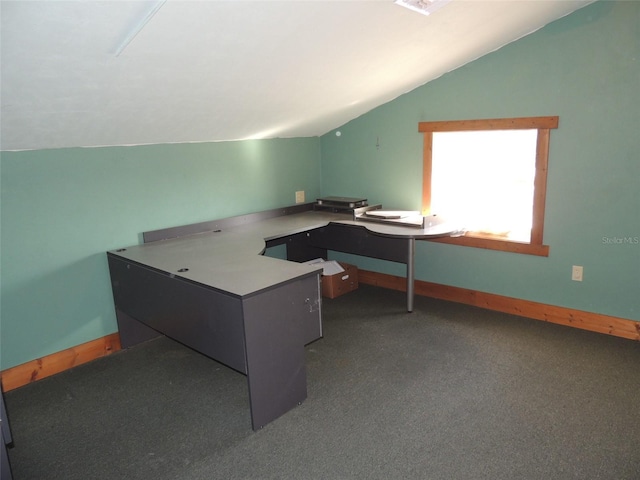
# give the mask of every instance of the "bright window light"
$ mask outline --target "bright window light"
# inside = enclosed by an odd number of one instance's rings
[[[433,136],[431,210],[462,223],[468,231],[495,236],[513,241],[529,242],[531,238],[534,192],[534,182],[536,170],[536,146],[538,130],[508,130],[436,132]]]

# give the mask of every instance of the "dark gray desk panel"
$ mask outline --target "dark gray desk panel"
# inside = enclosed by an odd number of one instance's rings
[[[0,470],[0,478],[3,480],[12,480],[12,472],[10,462],[7,451],[8,446],[12,444],[12,437],[11,430],[9,425],[2,392],[0,390]]]
[[[115,305],[117,310],[151,328],[243,373],[247,374],[242,313],[242,306],[238,299],[167,274],[109,255],[109,261]],[[120,331],[124,345],[131,346],[131,342],[126,334],[130,331],[130,327]]]
[[[244,319],[249,392],[251,408],[252,426],[256,430],[300,404],[307,397],[304,344],[321,337],[321,320],[318,275],[300,279],[243,300],[243,313]]]
[[[3,480],[12,480],[12,473],[10,461],[8,456],[7,447],[7,441],[4,436],[4,432],[0,430],[0,441],[2,444],[0,447],[0,478]]]
[[[2,391],[0,391],[0,430],[2,433],[5,445],[9,445],[13,443],[11,430],[7,415],[4,398]]]
[[[123,311],[116,307],[116,315],[121,347],[126,349],[152,339],[162,335],[162,333],[155,330],[143,323],[135,319]]]
[[[144,242],[147,243],[174,238],[182,237],[207,232],[212,232],[226,230],[243,225],[252,224],[273,218],[300,213],[313,210],[313,203],[306,203],[280,208],[221,219],[180,226],[161,229],[142,233]]]
[[[287,260],[295,262],[303,262],[314,259],[321,258],[327,259],[328,252],[326,248],[320,248],[310,245],[307,232],[303,232],[283,238],[281,238],[270,240],[266,243],[267,247],[273,247],[279,245],[285,245],[286,247]]]
[[[408,258],[407,242],[398,242],[398,239],[378,235],[370,232],[364,225],[354,225],[334,223],[308,232],[308,242],[313,247],[360,255],[407,264]]]

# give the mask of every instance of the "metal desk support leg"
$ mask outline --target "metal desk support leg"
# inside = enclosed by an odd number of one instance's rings
[[[415,249],[415,238],[409,238],[408,240],[407,269],[407,308],[408,312],[413,312],[414,290],[414,281],[415,273],[414,269]]]

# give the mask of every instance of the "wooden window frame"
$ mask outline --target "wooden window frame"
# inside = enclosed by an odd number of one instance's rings
[[[433,148],[433,132],[444,132],[506,130],[530,130],[534,129],[538,130],[535,161],[536,167],[534,183],[533,215],[531,237],[529,242],[512,241],[476,232],[466,232],[464,236],[438,238],[431,240],[437,242],[518,253],[545,256],[549,256],[549,246],[543,244],[544,221],[549,147],[550,130],[558,128],[559,116],[546,116],[542,117],[532,117],[447,121],[419,122],[418,131],[423,134],[423,183],[422,206],[423,215],[430,213],[431,205],[432,160]]]

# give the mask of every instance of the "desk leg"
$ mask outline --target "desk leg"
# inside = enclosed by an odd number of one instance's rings
[[[407,308],[408,312],[413,312],[414,292],[414,288],[415,272],[414,268],[415,254],[415,239],[413,238],[408,239],[407,269]]]

